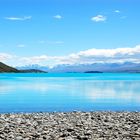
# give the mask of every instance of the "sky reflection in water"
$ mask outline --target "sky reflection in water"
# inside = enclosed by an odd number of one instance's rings
[[[115,111],[121,111],[126,110],[133,111],[140,110],[140,80],[107,80],[109,79],[103,80],[95,80],[91,78],[85,77],[28,77],[20,77],[8,78],[4,77],[6,78],[1,78],[0,83],[0,112],[39,112],[43,111],[47,112],[60,111],[66,111],[64,112],[76,110],[85,111],[99,111],[97,110],[108,111],[110,110]]]

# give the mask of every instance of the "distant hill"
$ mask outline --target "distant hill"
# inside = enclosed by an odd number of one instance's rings
[[[27,69],[25,70],[20,70],[21,73],[48,73],[46,72],[41,70],[33,69]]]
[[[32,64],[34,65],[28,65],[16,67],[16,69],[23,70],[38,70],[46,72],[49,70],[49,67],[45,66],[41,66],[37,64]]]
[[[42,70],[34,69],[29,69],[19,70],[15,68],[9,66],[1,62],[0,63],[0,73],[47,73]]]
[[[96,71],[86,71],[83,73],[102,73],[104,72]]]
[[[15,68],[9,66],[1,62],[0,63],[0,73],[6,73],[4,72],[12,73],[16,73],[21,72]]]

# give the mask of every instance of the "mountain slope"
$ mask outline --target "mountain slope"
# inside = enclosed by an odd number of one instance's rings
[[[16,69],[5,64],[1,62],[0,63],[0,73],[11,72],[18,72],[20,71]]]

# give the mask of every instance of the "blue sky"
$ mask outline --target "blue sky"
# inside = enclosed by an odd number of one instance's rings
[[[94,52],[90,56],[92,55],[92,59],[88,58],[93,64],[95,60],[95,55],[98,51],[98,57],[104,54],[102,50],[116,50],[116,48],[120,48],[120,51],[124,54],[129,48],[133,51],[140,51],[138,46],[140,43],[139,37],[140,35],[140,27],[139,29],[140,21],[140,7],[139,9],[140,1],[138,0],[71,0],[0,0],[0,57],[1,61],[11,65],[22,65],[23,63],[28,64],[38,63],[44,65],[69,63],[69,59],[73,59],[73,63],[85,63],[85,60],[81,62],[81,59],[75,61],[74,59],[81,56],[81,51],[85,53],[90,52]],[[114,54],[118,56],[117,52]],[[130,59],[136,59],[135,57]],[[20,60],[18,62],[14,60]]]

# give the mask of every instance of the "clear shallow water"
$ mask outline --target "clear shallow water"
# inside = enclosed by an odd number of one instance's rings
[[[122,110],[131,111],[140,111],[140,74],[120,74],[106,73],[90,74],[69,73],[65,74],[0,74],[0,113],[17,112],[43,112],[66,111],[64,112],[76,110],[83,111],[100,111],[98,110],[107,111],[124,111]]]

